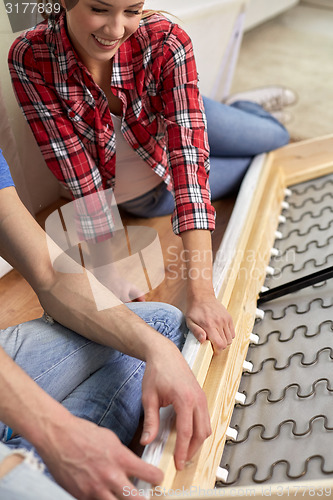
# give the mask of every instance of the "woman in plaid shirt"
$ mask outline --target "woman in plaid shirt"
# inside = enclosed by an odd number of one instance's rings
[[[143,12],[144,2],[133,0],[66,0],[62,0],[61,12],[23,34],[14,43],[9,54],[9,66],[16,95],[49,167],[59,181],[67,186],[75,199],[114,187],[118,204],[130,212],[142,216],[156,216],[172,212],[173,231],[182,237],[187,263],[188,288],[186,317],[188,326],[200,341],[210,340],[216,353],[230,344],[234,335],[232,320],[225,308],[216,300],[212,284],[211,233],[215,226],[215,212],[212,206],[208,180],[209,158],[211,162],[211,184],[213,199],[230,193],[238,187],[253,155],[281,146],[289,140],[286,130],[264,110],[252,103],[236,103],[233,107],[205,100],[211,149],[210,159],[203,101],[199,93],[196,67],[190,38],[180,27],[156,12]],[[235,141],[235,127],[239,127],[239,141]],[[227,121],[224,134],[222,124]]]

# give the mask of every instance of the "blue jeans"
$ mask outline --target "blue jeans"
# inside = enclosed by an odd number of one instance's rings
[[[53,324],[42,318],[0,331],[0,344],[11,358],[27,372],[34,381],[55,399],[60,402],[73,414],[114,431],[124,444],[129,444],[137,428],[142,411],[141,398],[141,385],[146,363],[110,348],[97,344],[77,334],[55,322]],[[131,303],[127,305],[130,309],[156,330],[172,341],[181,349],[186,328],[183,314],[173,306],[162,303]],[[0,439],[10,449],[23,448],[30,450],[33,446],[19,435],[8,440],[10,429],[0,421]]]
[[[28,457],[25,460],[13,469],[2,478],[0,478],[0,498],[4,500],[75,500],[72,496],[36,468],[32,462],[32,458]],[[14,452],[9,447],[0,442],[0,462]]]
[[[210,148],[210,168],[209,181],[213,201],[234,194],[239,188],[242,180],[254,156],[286,145],[289,141],[289,135],[285,127],[259,105],[246,101],[240,101],[229,106],[204,97],[203,99],[207,120],[208,137]],[[163,182],[152,190],[133,200],[124,203],[119,206],[131,214],[141,217],[149,217],[160,216],[172,213],[174,209],[174,200],[172,195],[166,188]]]

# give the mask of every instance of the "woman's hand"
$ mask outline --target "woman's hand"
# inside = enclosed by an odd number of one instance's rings
[[[212,261],[211,236],[209,231],[205,230],[191,230],[181,234],[184,247],[184,253],[187,257],[187,308],[186,317],[187,325],[197,339],[201,342],[210,339],[215,353],[219,352],[230,344],[235,335],[232,319],[224,306],[216,299],[212,283]]]
[[[195,336],[201,343],[206,340],[210,340],[212,344],[215,353],[219,352],[231,344],[235,334],[232,318],[226,309],[216,298],[213,292],[209,293],[202,292],[200,295],[192,295],[187,302],[186,321],[188,327]]]

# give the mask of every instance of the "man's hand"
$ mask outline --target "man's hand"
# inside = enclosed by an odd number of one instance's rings
[[[130,478],[136,477],[146,481],[151,484],[156,485],[162,481],[163,475],[162,471],[151,465],[146,463],[123,445],[114,433],[107,429],[99,427],[93,423],[73,416],[64,430],[61,422],[55,430],[53,423],[49,434],[50,440],[43,450],[38,450],[52,475],[61,486],[79,500],[110,500],[124,496],[128,498],[138,497],[138,493]]]
[[[219,352],[231,344],[232,340],[235,336],[235,333],[232,319],[230,315],[223,305],[218,301],[213,293],[203,293],[198,296],[193,296],[187,300],[186,322],[188,327],[198,340],[203,343],[206,340],[210,340],[212,344],[215,353]]]
[[[172,404],[176,414],[176,426],[177,436],[174,456],[176,468],[180,471],[184,468],[186,461],[190,460],[204,441],[211,433],[210,419],[205,395],[183,357],[176,347],[170,343],[170,348],[159,353],[151,360],[147,360],[146,368],[142,385],[142,399],[144,410],[144,426],[140,444],[146,445],[152,442],[158,433],[159,423],[159,408]]]

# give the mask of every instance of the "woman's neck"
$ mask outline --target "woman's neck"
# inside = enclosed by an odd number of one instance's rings
[[[106,86],[110,87],[111,83],[112,76],[112,72],[113,60],[109,60],[111,61],[103,62],[102,64],[97,61],[95,61],[87,67],[88,70],[91,74],[95,82],[98,86],[104,90]]]
[[[120,99],[112,93],[111,86],[112,72],[113,60],[112,60],[106,64],[101,65],[97,65],[93,68],[88,68],[95,82],[103,91],[108,101],[110,112],[118,116],[122,115],[122,103]]]

